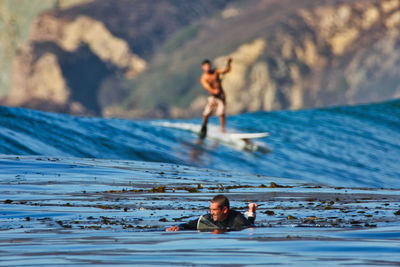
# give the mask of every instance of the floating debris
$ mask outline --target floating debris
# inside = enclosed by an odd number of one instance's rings
[[[264,213],[270,216],[276,215],[275,214],[275,212],[274,211],[266,210],[268,211],[264,211]]]

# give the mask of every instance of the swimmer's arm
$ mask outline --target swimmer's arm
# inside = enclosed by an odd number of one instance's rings
[[[173,226],[166,229],[166,231],[170,232],[171,231],[188,230],[197,230],[197,225],[198,219],[196,219],[183,224],[181,224],[177,226]]]
[[[225,74],[229,72],[230,72],[231,68],[232,57],[231,59],[230,56],[227,60],[227,64],[225,68],[226,69],[221,70],[217,69],[216,72],[219,74]]]

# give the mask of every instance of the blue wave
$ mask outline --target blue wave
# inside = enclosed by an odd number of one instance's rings
[[[271,149],[271,153],[241,151],[214,141],[198,142],[197,138],[192,132],[158,126],[149,120],[131,120],[75,117],[61,114],[48,113],[18,108],[0,107],[0,153],[11,155],[39,155],[65,157],[116,159],[124,159],[182,164],[217,169],[238,171],[247,173],[281,177],[322,184],[349,187],[400,188],[400,99],[379,104],[295,111],[261,112],[233,116],[228,118],[227,127],[244,132],[270,132],[270,137],[260,140]],[[201,123],[199,119],[180,121],[181,122]],[[209,123],[218,124],[218,120],[214,117]]]

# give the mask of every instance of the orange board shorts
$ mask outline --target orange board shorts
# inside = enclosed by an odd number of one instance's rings
[[[209,116],[215,113],[218,117],[219,116],[225,115],[225,102],[219,98],[214,96],[209,96],[208,98],[208,102],[203,112],[203,116]]]

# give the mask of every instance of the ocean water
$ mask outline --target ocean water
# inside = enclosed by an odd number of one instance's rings
[[[222,170],[232,170],[246,173],[273,176],[336,186],[370,187],[381,188],[399,188],[400,166],[400,100],[377,104],[298,111],[260,112],[228,117],[227,122],[228,131],[243,132],[269,132],[270,136],[259,140],[270,152],[258,152],[244,151],[214,140],[207,140],[200,144],[193,132],[159,126],[160,121],[83,118],[16,108],[0,107],[0,154],[11,155],[43,155],[48,156],[134,160],[180,164]],[[166,121],[200,124],[199,119],[180,121]],[[213,118],[210,123],[218,126],[218,120]]]
[[[0,266],[117,266],[266,266],[400,266],[400,100],[394,100],[386,103],[299,111],[261,112],[228,117],[228,130],[234,132],[270,132],[268,137],[255,140],[256,149],[244,149],[234,144],[211,138],[200,142],[194,132],[165,126],[169,124],[199,125],[200,120],[130,120],[76,117],[17,108],[0,107]],[[172,233],[163,231],[168,227],[195,218],[208,212],[209,200],[217,193],[224,193],[230,198],[232,207],[244,213],[249,202],[257,202],[259,206],[255,228],[221,234],[192,231]],[[211,128],[218,126],[218,120],[211,119]]]

